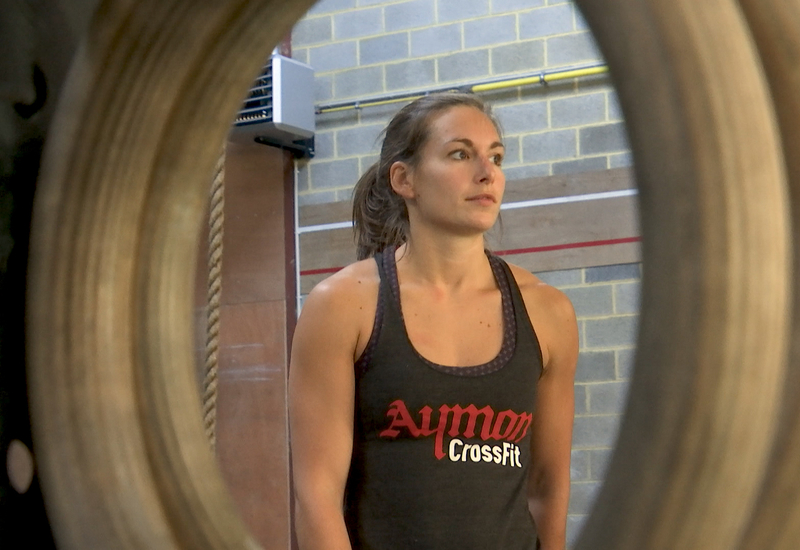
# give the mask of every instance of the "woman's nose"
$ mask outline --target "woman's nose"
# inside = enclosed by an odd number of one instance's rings
[[[497,166],[494,163],[491,157],[480,155],[476,156],[477,164],[477,181],[481,183],[490,183],[494,181]]]

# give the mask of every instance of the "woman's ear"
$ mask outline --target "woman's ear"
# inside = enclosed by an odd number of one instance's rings
[[[400,161],[395,161],[391,166],[389,172],[390,183],[394,192],[404,199],[414,199],[412,170],[407,163]]]

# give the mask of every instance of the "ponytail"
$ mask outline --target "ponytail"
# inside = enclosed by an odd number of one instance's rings
[[[353,194],[353,218],[358,260],[369,258],[389,246],[399,246],[407,240],[408,214],[404,200],[392,190],[387,177],[382,177],[379,160],[363,174],[356,184]]]
[[[390,246],[399,246],[407,241],[409,234],[409,224],[408,211],[404,200],[393,191],[389,179],[389,170],[394,162],[401,161],[413,167],[417,165],[421,150],[429,137],[429,127],[434,115],[456,106],[472,107],[486,114],[496,127],[498,134],[503,135],[498,122],[492,115],[490,107],[473,94],[446,92],[427,95],[408,104],[397,113],[386,127],[379,160],[357,181],[353,194],[353,218],[358,260],[366,259]]]

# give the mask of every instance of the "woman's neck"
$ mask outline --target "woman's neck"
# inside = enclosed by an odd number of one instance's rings
[[[485,253],[483,236],[456,238],[427,238],[423,235],[416,235],[412,233],[407,242],[397,250],[396,255],[399,276],[404,280],[427,284],[442,288],[455,290],[471,287],[481,287],[494,279]]]

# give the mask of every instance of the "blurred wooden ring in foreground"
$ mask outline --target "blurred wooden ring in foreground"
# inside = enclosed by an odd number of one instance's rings
[[[216,154],[244,94],[270,50],[313,2],[120,0],[102,3],[73,65],[48,142],[34,215],[29,283],[29,373],[35,453],[48,512],[58,544],[65,548],[249,548],[255,546],[232,507],[204,437],[193,367],[191,314],[193,269],[207,186]],[[775,435],[786,362],[791,268],[789,208],[781,147],[766,81],[739,5],[728,0],[612,0],[600,3],[581,0],[581,6],[610,65],[624,111],[637,166],[644,241],[644,280],[638,360],[619,443],[596,508],[579,543],[579,549],[735,548],[748,525],[762,485]]]

